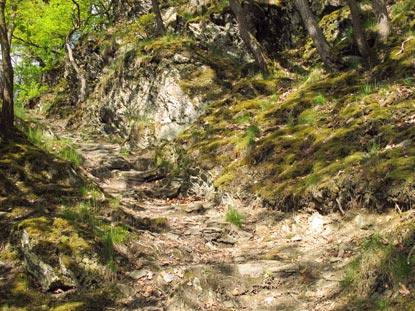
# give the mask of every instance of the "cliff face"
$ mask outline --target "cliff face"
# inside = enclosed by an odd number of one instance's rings
[[[86,127],[91,123],[104,134],[115,136],[132,147],[147,148],[175,138],[191,125],[205,110],[208,105],[229,93],[233,83],[246,71],[251,71],[253,60],[240,38],[236,22],[228,7],[217,7],[207,2],[201,5],[197,3],[190,3],[184,6],[165,7],[162,11],[168,34],[160,38],[152,38],[150,29],[141,21],[148,15],[148,5],[138,8],[130,9],[137,14],[131,25],[130,17],[122,17],[120,24],[109,30],[110,35],[84,37],[77,49],[78,58],[86,72],[90,90],[90,98],[80,113],[87,122]],[[253,32],[270,53],[279,52],[294,44],[298,19],[294,22],[289,19],[293,12],[291,8],[283,8],[272,5],[247,4],[246,7]],[[68,70],[68,88],[63,91],[71,93],[72,103],[76,102],[77,94],[77,84],[74,74]],[[71,121],[77,125],[83,124],[78,120]]]

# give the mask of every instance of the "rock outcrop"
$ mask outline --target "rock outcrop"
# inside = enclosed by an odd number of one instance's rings
[[[28,232],[23,230],[21,241],[21,249],[23,254],[26,271],[33,276],[35,280],[39,283],[43,291],[48,292],[52,292],[56,290],[67,290],[76,288],[77,284],[76,280],[72,272],[66,268],[61,259],[60,262],[60,271],[56,271],[52,266],[46,263],[33,251]]]

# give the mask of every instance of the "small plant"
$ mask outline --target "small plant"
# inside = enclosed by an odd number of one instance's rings
[[[237,117],[236,119],[236,123],[239,124],[244,124],[249,122],[251,118],[251,114],[247,113],[249,114],[246,114],[242,116]]]
[[[362,159],[362,163],[371,164],[379,159],[381,152],[381,148],[379,144],[376,140],[372,140],[370,145],[367,149],[367,151]]]
[[[123,148],[120,150],[120,155],[126,157],[130,155],[131,154],[130,150]]]
[[[378,85],[376,81],[373,83],[369,83],[367,80],[364,85],[361,88],[361,93],[363,97],[370,94],[370,93],[374,92]]]
[[[74,148],[68,145],[64,147],[56,154],[59,156],[63,159],[74,164],[75,165],[79,165],[81,161],[79,155]]]
[[[325,97],[321,94],[317,95],[317,96],[313,98],[313,101],[314,105],[320,105],[318,106],[324,105],[327,101]]]
[[[103,231],[104,229],[104,236],[109,235],[114,244],[120,244],[126,240],[127,240],[129,236],[129,232],[125,227],[121,226],[104,226]]]
[[[42,143],[43,136],[43,132],[40,128],[36,127],[34,128],[29,128],[28,132],[27,133],[28,138],[33,144],[37,145],[41,145]]]
[[[252,125],[249,125],[246,131],[246,136],[248,140],[248,146],[254,144],[256,138],[260,135],[260,131],[258,127],[254,124],[250,124]]]
[[[94,212],[92,208],[88,202],[81,202],[79,208],[79,212],[78,216],[79,222],[86,224],[90,227],[95,228],[96,224],[97,224],[97,220],[95,216]]]
[[[364,96],[365,96],[372,92],[372,86],[367,82],[362,86],[361,90],[361,94]]]
[[[415,86],[415,79],[411,77],[407,77],[403,79],[403,84],[406,86],[411,87]]]
[[[109,205],[112,209],[116,210],[120,208],[121,204],[121,202],[120,198],[116,197],[109,199]]]
[[[154,13],[148,13],[150,14],[145,14],[140,17],[137,21],[137,24],[134,24],[134,26],[138,32],[143,32],[148,36],[146,37],[151,37],[151,34],[154,29],[155,25],[155,18],[156,18]]]
[[[242,214],[233,207],[228,207],[225,220],[228,222],[233,224],[238,227],[238,228],[242,226],[244,218]]]
[[[380,148],[380,147],[378,143],[374,141],[371,145],[368,150],[368,154],[372,157],[376,157],[379,156]]]
[[[80,189],[81,196],[85,198],[86,197],[87,197],[89,191],[88,187],[84,186],[81,186]]]

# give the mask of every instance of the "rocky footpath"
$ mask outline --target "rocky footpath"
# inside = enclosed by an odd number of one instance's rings
[[[358,255],[360,243],[364,238],[383,231],[397,219],[394,214],[375,215],[362,210],[349,211],[345,214],[337,213],[322,215],[313,210],[286,213],[264,209],[253,202],[247,203],[227,195],[185,196],[180,193],[181,180],[168,181],[167,172],[159,171],[151,159],[132,155],[120,155],[120,146],[110,143],[78,142],[79,151],[85,159],[84,168],[101,187],[120,199],[120,208],[112,214],[114,224],[121,223],[129,228],[131,238],[126,242],[115,246],[120,260],[118,277],[114,284],[124,297],[117,302],[122,310],[344,310],[344,301],[335,301],[341,291],[347,265]],[[224,220],[227,209],[232,206],[245,216],[243,224],[240,228]]]

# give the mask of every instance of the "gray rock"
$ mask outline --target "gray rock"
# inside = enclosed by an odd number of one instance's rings
[[[165,58],[158,62],[144,62],[134,57],[135,50],[125,52],[125,66],[120,75],[115,76],[109,80],[101,82],[107,84],[106,91],[96,104],[99,108],[100,121],[103,125],[104,131],[110,134],[115,133],[121,135],[129,141],[130,145],[145,149],[154,145],[159,145],[164,141],[170,141],[187,128],[195,120],[200,116],[208,102],[202,100],[204,95],[191,95],[184,91],[180,85],[183,75],[200,70],[200,64],[196,64],[191,59],[186,63],[177,64],[174,60]],[[103,84],[99,84],[96,88],[102,88]],[[182,59],[184,62],[187,56],[183,55]]]
[[[175,275],[167,273],[168,272],[162,272],[162,274],[161,274],[163,279],[166,283],[170,283],[175,279]]]
[[[21,247],[24,259],[25,267],[28,273],[32,275],[41,286],[43,291],[52,291],[59,288],[75,288],[77,283],[72,273],[60,262],[60,266],[59,269],[55,269],[51,266],[42,261],[40,257],[32,251],[32,245],[30,241],[28,233],[24,230],[22,234],[21,243]],[[60,273],[56,272],[60,270]]]
[[[121,293],[124,297],[131,297],[135,295],[136,291],[133,287],[130,286],[122,283],[118,283],[117,285],[116,283],[116,287]]]
[[[110,157],[100,163],[100,166],[103,167],[107,168],[109,170],[120,170],[125,171],[131,169],[132,166],[131,165],[125,158],[121,157]]]
[[[264,273],[266,269],[263,265],[251,263],[246,263],[242,264],[238,264],[237,267],[237,268],[239,272],[242,276],[257,277],[264,275]]]
[[[237,240],[230,236],[224,236],[226,237],[222,237],[217,240],[217,242],[221,242],[220,243],[232,245],[236,244]]]
[[[128,276],[136,280],[138,280],[148,275],[148,271],[146,270],[140,269],[142,270],[135,270],[129,273]]]
[[[188,253],[191,254],[193,251],[190,247],[184,246],[182,247],[180,248]]]
[[[203,213],[205,210],[204,205],[200,202],[194,202],[189,205],[185,207],[185,211],[188,213]]]

